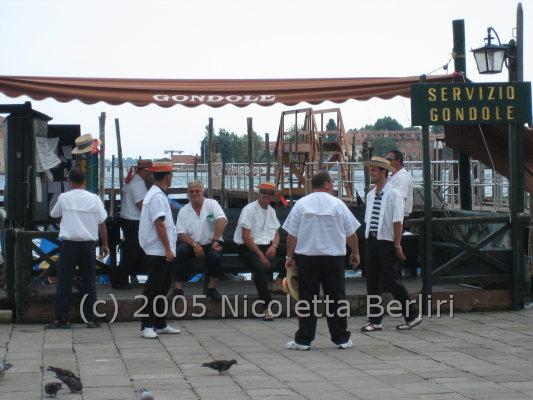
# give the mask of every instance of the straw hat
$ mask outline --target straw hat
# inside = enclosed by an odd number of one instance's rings
[[[93,139],[92,134],[85,134],[80,136],[75,139],[75,143],[76,147],[72,150],[71,154],[81,154],[93,151],[98,149],[98,148],[101,143],[99,139]]]
[[[299,289],[297,269],[296,266],[287,269],[287,275],[282,281],[281,288],[285,294],[289,294],[294,300],[299,301]]]
[[[275,183],[267,181],[258,185],[257,188],[261,190],[266,190],[274,192],[278,191],[276,186]]]
[[[379,157],[372,157],[371,161],[366,161],[363,163],[365,167],[377,167],[381,168],[386,169],[389,171],[394,171],[392,166],[391,166],[389,161],[383,158]]]
[[[146,171],[155,172],[172,172],[173,170],[173,166],[171,162],[153,162],[151,166],[146,168],[148,170]]]
[[[49,268],[51,266],[50,265],[47,260],[43,261],[39,264],[39,269],[41,270],[45,270]],[[48,279],[49,283],[57,283],[57,275],[55,276],[49,276]],[[52,261],[57,262],[58,258],[59,259],[58,255],[55,255],[50,257]]]

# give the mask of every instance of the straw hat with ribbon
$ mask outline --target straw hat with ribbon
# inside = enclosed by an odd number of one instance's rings
[[[286,294],[290,294],[293,299],[297,301],[299,300],[299,289],[297,269],[296,267],[292,267],[287,269],[287,275],[282,281],[281,287],[282,291]]]
[[[98,152],[98,149],[101,143],[99,139],[93,139],[92,134],[85,134],[80,136],[75,139],[75,143],[76,147],[72,150],[71,154],[81,154],[89,152]]]
[[[147,171],[154,172],[172,172],[173,170],[173,166],[171,162],[153,162],[151,166],[146,168]]]
[[[385,169],[389,171],[393,171],[393,167],[391,166],[389,161],[383,158],[379,157],[371,157],[373,158],[369,161],[364,161],[364,163],[363,163],[365,167],[377,167]]]
[[[130,183],[133,178],[133,176],[136,172],[141,170],[143,169],[147,169],[153,165],[151,164],[153,164],[151,160],[147,160],[139,159],[136,166],[131,166],[128,171],[128,173],[124,181],[125,185],[126,184]]]
[[[277,190],[275,183],[267,181],[262,183],[261,183],[256,187],[260,190],[265,190],[273,192],[276,192]]]

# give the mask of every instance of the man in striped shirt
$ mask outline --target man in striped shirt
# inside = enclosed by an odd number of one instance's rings
[[[411,329],[422,321],[413,302],[410,302],[410,298],[406,289],[399,279],[399,261],[405,260],[401,244],[403,228],[404,208],[404,200],[399,191],[387,182],[388,173],[392,168],[388,160],[374,156],[370,162],[365,162],[365,166],[369,168],[369,174],[372,182],[376,186],[367,195],[365,219],[366,226],[365,233],[365,263],[367,286],[367,310],[384,310],[376,305],[381,305],[381,297],[382,289],[392,294],[395,300],[400,302],[403,315],[405,319],[404,323],[397,326],[399,330]],[[383,313],[369,313],[369,322],[361,328],[362,332],[382,331],[381,324]],[[379,302],[373,301],[377,298]]]

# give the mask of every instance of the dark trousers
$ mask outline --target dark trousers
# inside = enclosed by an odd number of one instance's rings
[[[295,259],[298,273],[299,293],[300,300],[308,301],[310,305],[309,316],[299,318],[299,328],[295,335],[295,340],[298,344],[305,345],[310,345],[315,337],[316,331],[317,317],[313,311],[313,300],[316,295],[318,299],[320,283],[322,285],[324,296],[328,296],[334,303],[329,305],[329,311],[333,316],[327,316],[327,322],[332,342],[336,344],[341,344],[346,342],[350,339],[351,332],[347,330],[347,316],[338,316],[339,301],[346,299],[344,270],[345,256],[306,256],[297,254]]]
[[[167,262],[165,256],[156,256],[146,255],[146,262],[148,277],[144,287],[143,294],[147,300],[146,308],[141,313],[149,315],[142,319],[141,330],[147,327],[151,327],[155,329],[160,329],[166,326],[165,316],[163,315],[165,308],[166,296],[170,287],[170,280],[173,263]],[[160,298],[154,303],[155,296],[163,296],[164,298]]]
[[[120,223],[124,236],[124,247],[123,254],[112,284],[125,285],[129,283],[129,276],[143,270],[145,261],[145,254],[139,244],[138,237],[139,221],[120,218]]]
[[[92,241],[75,241],[63,240],[60,247],[58,265],[58,281],[56,291],[56,300],[55,309],[56,319],[62,321],[68,321],[70,304],[72,295],[72,284],[76,266],[78,266],[82,284],[81,289],[82,296],[86,294],[88,295],[84,303],[83,311],[86,321],[92,321],[95,319],[93,311],[93,307],[96,300],[96,288],[95,284],[96,268],[96,242]]]
[[[409,294],[404,286],[400,281],[399,270],[399,260],[396,254],[393,242],[372,238],[366,239],[365,250],[365,263],[367,290],[367,295],[376,295],[381,296],[382,291],[389,292],[393,295],[394,299],[399,301],[402,306],[402,313],[407,320],[412,320],[418,316],[415,304],[410,304],[408,316],[407,314],[406,301],[410,300]],[[382,320],[382,316],[377,317],[369,317],[369,322],[373,323],[380,324]],[[376,304],[374,299],[371,304]],[[376,307],[374,311],[378,311]]]
[[[266,268],[260,261],[259,257],[244,245],[238,245],[239,255],[253,272],[253,280],[257,290],[259,298],[265,302],[265,308],[269,305],[272,300],[271,294],[268,287],[269,277],[276,265],[276,259],[270,260],[271,266],[270,268]],[[271,245],[257,245],[264,254]]]
[[[190,260],[196,257],[195,256],[192,246],[182,242],[177,245],[176,250],[176,259],[175,263],[176,273],[175,279],[180,282],[183,282],[187,280],[190,274],[191,266]],[[212,249],[211,244],[203,246],[206,267],[208,276],[215,278],[220,278],[221,271],[222,253]]]

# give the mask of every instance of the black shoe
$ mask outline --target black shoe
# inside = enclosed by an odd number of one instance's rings
[[[98,321],[88,321],[86,325],[87,328],[97,328],[101,327],[101,323]]]
[[[47,329],[69,329],[71,328],[71,324],[67,321],[63,320],[56,320],[53,322],[45,325],[46,330]]]
[[[212,299],[213,300],[218,302],[222,300],[222,297],[216,288],[208,288],[206,295],[208,297]]]

